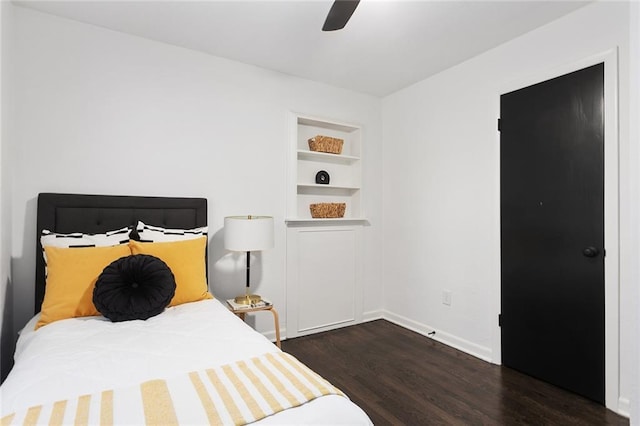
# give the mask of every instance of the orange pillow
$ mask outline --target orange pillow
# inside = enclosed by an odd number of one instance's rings
[[[97,280],[104,268],[117,259],[131,255],[128,245],[124,244],[111,247],[99,247],[65,248],[49,246],[44,246],[47,262],[47,273],[45,294],[41,309],[41,317],[36,325],[36,329],[52,322],[68,318],[100,315],[92,301],[94,287]]]
[[[197,239],[169,242],[148,243],[130,240],[129,244],[132,254],[143,254],[155,256],[163,260],[169,267],[174,275],[176,283],[176,293],[168,306],[174,306],[190,302],[214,298],[208,291],[205,261],[205,249],[208,237],[202,237]]]

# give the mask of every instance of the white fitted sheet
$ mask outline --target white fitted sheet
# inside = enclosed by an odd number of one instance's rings
[[[164,313],[144,321],[132,321],[113,323],[102,317],[76,318],[54,322],[33,332],[38,316],[34,317],[21,332],[15,355],[15,366],[0,389],[0,401],[2,416],[41,403],[60,400],[120,387],[134,385],[146,380],[172,377],[182,373],[209,368],[279,350],[276,346],[244,323],[217,300],[205,300],[169,308]],[[346,398],[332,395],[321,397],[299,407],[287,410],[257,422],[263,424],[371,424],[370,420],[362,410]]]

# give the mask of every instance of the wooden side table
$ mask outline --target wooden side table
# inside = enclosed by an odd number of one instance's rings
[[[227,301],[227,304],[230,310],[241,319],[244,321],[247,313],[257,312],[264,311],[269,311],[273,314],[276,337],[276,345],[281,348],[280,334],[279,323],[279,317],[277,312],[271,303],[263,306],[242,308],[236,308],[230,303],[233,299]]]

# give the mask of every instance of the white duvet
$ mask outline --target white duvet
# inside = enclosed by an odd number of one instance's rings
[[[35,405],[71,398],[104,390],[134,385],[147,380],[168,378],[187,372],[209,368],[279,350],[276,346],[244,323],[217,300],[207,300],[168,308],[164,313],[144,321],[132,321],[113,323],[102,317],[76,318],[55,322],[34,331],[37,315],[26,325],[18,341],[15,356],[15,366],[0,389],[1,416]],[[299,407],[287,410],[257,422],[261,424],[371,424],[370,420],[361,409],[344,397],[332,395],[318,398]]]

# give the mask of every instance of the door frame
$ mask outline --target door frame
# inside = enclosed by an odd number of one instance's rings
[[[510,82],[500,87],[496,99],[498,117],[500,113],[500,95],[529,86],[600,63],[604,63],[604,210],[605,271],[604,283],[605,287],[605,406],[618,413],[619,405],[619,232],[619,170],[618,97],[618,47],[593,55],[586,58],[536,73]],[[494,286],[493,309],[496,319],[492,335],[492,363],[501,364],[501,331],[497,321],[501,303],[501,282],[499,278]],[[496,229],[500,230],[500,172],[496,175],[497,197],[495,204],[497,222]],[[496,152],[496,161],[500,164],[500,133],[496,131],[496,141],[498,148]],[[498,257],[497,271],[501,270],[500,257]],[[500,250],[500,236],[497,240],[499,254]]]

